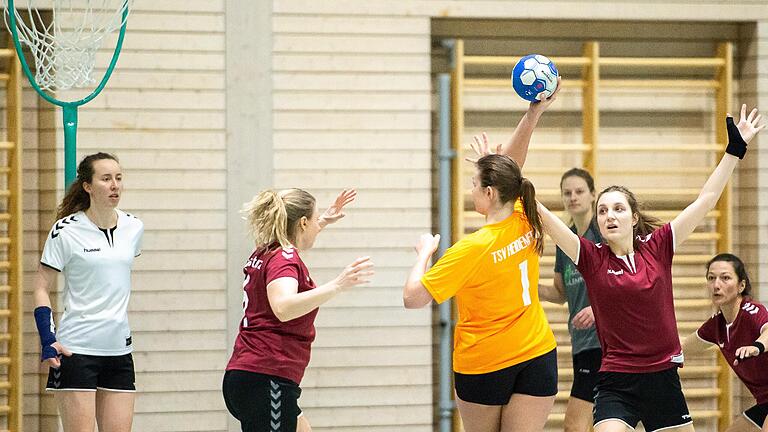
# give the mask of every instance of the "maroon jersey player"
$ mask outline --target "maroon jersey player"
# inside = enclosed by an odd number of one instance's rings
[[[604,242],[598,245],[577,236],[558,218],[539,203],[545,230],[565,254],[571,258],[584,278],[592,307],[603,354],[602,364],[598,379],[593,419],[596,432],[626,431],[632,429],[641,421],[647,431],[664,430],[693,431],[693,425],[681,388],[677,369],[683,360],[675,319],[671,279],[672,256],[716,204],[735,167],[746,152],[747,144],[763,127],[756,109],[747,115],[746,106],[742,106],[740,119],[737,125],[730,116],[726,119],[729,141],[725,154],[704,185],[698,197],[668,224],[659,227],[659,222],[642,212],[633,193],[623,186],[612,186],[599,193],[596,205],[597,222]]]
[[[751,285],[744,263],[735,255],[725,253],[717,255],[708,262],[706,278],[707,285],[716,313],[695,332],[686,338],[683,347],[685,353],[701,351],[714,345],[718,346],[735,373],[756,399],[757,404],[743,412],[743,417],[736,418],[725,432],[768,431],[768,423],[766,419],[768,411],[768,355],[763,354],[768,343],[768,308],[751,298]]]
[[[315,336],[314,320],[320,306],[345,289],[367,282],[372,273],[372,264],[368,257],[358,258],[330,282],[317,287],[299,254],[311,248],[317,235],[324,226],[343,217],[343,207],[353,201],[356,195],[355,190],[343,191],[329,209],[320,216],[317,211],[314,197],[301,189],[288,189],[278,192],[267,190],[257,195],[243,210],[257,246],[247,261],[244,268],[243,297],[244,315],[241,321],[232,356],[227,366],[223,384],[223,393],[226,405],[231,414],[240,421],[244,432],[266,431],[285,432],[309,430],[309,424],[296,403],[302,390],[299,386],[310,358],[310,348]]]

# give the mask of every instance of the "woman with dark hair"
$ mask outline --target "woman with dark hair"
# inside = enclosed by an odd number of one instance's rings
[[[765,347],[768,342],[768,308],[751,298],[751,285],[744,263],[735,255],[725,253],[714,256],[707,264],[706,283],[716,313],[697,330],[686,338],[683,344],[683,350],[686,354],[703,351],[717,345],[733,370],[756,399],[757,404],[743,412],[743,416],[735,419],[725,432],[749,432],[759,430],[768,432],[768,372],[768,355],[764,355]]]
[[[561,304],[567,301],[569,314],[568,327],[571,338],[572,352],[572,365],[574,376],[569,399],[567,404],[563,426],[564,432],[588,432],[592,425],[592,412],[594,404],[594,389],[597,383],[597,375],[600,368],[602,353],[595,326],[594,313],[590,304],[584,280],[572,260],[558,247],[556,253],[553,282],[552,286],[539,285],[539,296],[543,300]],[[563,174],[560,181],[561,197],[565,209],[570,219],[570,228],[572,232],[595,243],[600,243],[602,239],[594,215],[594,207],[596,196],[594,180],[588,171],[580,168],[572,168]]]
[[[368,257],[357,258],[335,278],[326,284],[316,285],[299,254],[312,248],[317,235],[327,225],[344,217],[343,208],[355,199],[355,190],[344,190],[322,215],[318,213],[314,197],[302,189],[287,189],[278,192],[270,190],[262,191],[243,207],[243,211],[256,247],[244,265],[243,300],[244,314],[223,381],[223,396],[229,412],[240,421],[243,432],[297,432],[297,423],[301,432],[310,430],[309,424],[296,403],[302,390],[299,386],[310,358],[311,345],[315,337],[314,321],[319,307],[343,291],[367,282],[372,275],[372,263]]]
[[[54,393],[65,432],[93,430],[96,422],[101,432],[126,432],[131,430],[135,395],[135,377],[132,356],[132,339],[127,317],[127,309],[131,287],[131,270],[134,258],[140,254],[143,225],[138,218],[117,209],[122,193],[122,170],[115,156],[105,153],[97,153],[84,157],[77,169],[77,178],[70,186],[58,209],[57,218],[47,238],[33,286],[34,314],[42,346],[41,360],[50,367],[46,389]],[[63,291],[64,309],[57,332],[54,325],[49,290],[56,279],[56,272],[63,272],[65,284]]]
[[[543,247],[543,233],[536,206],[535,190],[532,183],[522,176],[518,163],[509,156],[487,155],[476,161],[476,171],[472,178],[472,197],[475,210],[485,216],[486,225],[458,241],[427,271],[428,265],[439,243],[439,235],[423,234],[416,247],[417,259],[404,285],[403,300],[406,308],[421,308],[436,300],[439,304],[455,296],[458,310],[458,320],[455,330],[453,364],[457,402],[464,428],[468,432],[505,431],[525,432],[542,430],[552,406],[557,389],[556,343],[538,298],[539,255]],[[554,100],[555,94],[549,99],[531,105],[510,142],[510,147],[527,146],[533,129],[540,115]],[[517,154],[524,159],[524,151]]]
[[[595,398],[594,425],[597,432],[627,431],[642,422],[646,430],[693,430],[692,422],[681,388],[677,369],[684,361],[677,330],[673,298],[671,269],[674,253],[716,204],[733,171],[746,153],[748,144],[763,127],[756,109],[747,114],[743,105],[739,122],[735,124],[730,116],[726,119],[729,141],[725,154],[704,185],[698,197],[669,223],[660,226],[658,221],[643,212],[633,193],[623,186],[610,186],[598,195],[596,207],[597,221],[604,242],[596,245],[590,240],[580,237],[541,204],[539,208],[545,230],[557,244],[576,264],[585,281],[596,320],[597,330],[603,354]]]

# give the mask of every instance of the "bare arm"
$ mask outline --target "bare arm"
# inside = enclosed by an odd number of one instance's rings
[[[368,257],[362,257],[357,259],[343,270],[337,278],[325,284],[310,290],[298,293],[298,280],[290,277],[279,278],[272,281],[267,285],[267,292],[270,305],[275,316],[282,322],[288,321],[305,315],[325,303],[339,293],[351,287],[369,282],[369,277],[373,275],[373,264]]]
[[[39,263],[38,269],[33,282],[33,298],[35,307],[44,306],[51,307],[49,291],[57,277],[57,272],[54,270]]]
[[[713,209],[719,199],[739,160],[737,157],[728,154],[724,154],[720,162],[706,182],[696,200],[685,208],[671,223],[675,239],[675,248],[679,247],[690,235],[701,222],[709,211]]]
[[[519,166],[522,169],[525,163],[532,134],[541,116],[552,104],[555,101],[560,90],[560,79],[558,76],[558,86],[554,93],[548,98],[544,98],[542,93],[539,101],[530,103],[529,108],[520,120],[509,141],[505,144],[498,145],[495,149],[497,154],[503,154],[512,158]],[[474,143],[469,145],[480,158],[492,152],[487,136],[484,132],[481,137],[474,136]],[[476,159],[466,158],[471,162],[476,162]]]
[[[564,291],[564,286],[561,273],[554,273],[553,284],[552,286],[544,285],[540,284],[538,289],[539,291],[539,296],[542,300],[554,303],[561,304],[565,303],[566,299]]]
[[[682,349],[684,354],[688,354],[690,353],[695,354],[703,352],[708,349],[714,347],[715,345],[705,341],[698,337],[697,332],[695,331],[687,336],[682,342]]]
[[[541,116],[552,104],[555,101],[560,90],[560,79],[558,76],[558,85],[556,89],[549,98],[543,98],[543,93],[539,94],[542,98],[537,102],[532,102],[515,129],[508,143],[501,145],[501,154],[505,154],[511,157],[519,166],[522,169],[527,158],[527,154],[532,134]]]
[[[420,238],[419,242],[416,247],[417,255],[417,259],[408,276],[403,289],[403,302],[405,307],[409,309],[421,308],[431,303],[433,299],[432,296],[420,280],[426,272],[429,262],[437,248],[440,240],[440,235],[423,234]]]
[[[538,210],[542,223],[544,231],[551,237],[564,253],[576,263],[578,262],[580,243],[579,238],[565,223],[552,213],[541,203],[537,201]]]
[[[733,155],[725,153],[718,165],[705,183],[696,200],[688,206],[670,223],[674,234],[676,248],[682,244],[702,221],[708,212],[714,208],[740,159]],[[746,143],[750,142],[759,131],[763,129],[765,125],[758,126],[761,117],[755,108],[747,117],[746,112],[746,105],[742,105],[740,122],[736,125],[742,138]]]

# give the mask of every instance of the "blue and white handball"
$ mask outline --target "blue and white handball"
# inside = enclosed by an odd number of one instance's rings
[[[537,96],[543,92],[546,97],[550,97],[557,87],[558,70],[553,62],[548,58],[542,55],[536,54],[531,54],[523,57],[519,60],[513,69],[512,74],[512,85],[517,94],[524,99],[533,102],[538,101]]]

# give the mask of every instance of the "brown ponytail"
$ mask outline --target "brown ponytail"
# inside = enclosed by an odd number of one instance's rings
[[[81,211],[87,210],[90,206],[90,196],[83,187],[84,183],[91,183],[94,173],[93,163],[99,160],[109,159],[119,163],[117,157],[107,153],[100,152],[84,157],[77,167],[77,174],[76,178],[68,188],[66,193],[61,203],[57,208],[56,220],[60,219]]]
[[[527,179],[522,176],[520,169],[516,162],[506,155],[489,154],[479,159],[476,164],[478,170],[479,178],[482,187],[492,186],[498,191],[500,203],[516,202],[519,198],[522,202],[524,212],[533,230],[536,243],[536,250],[540,255],[543,250],[543,231],[541,221],[537,209],[534,185]]]
[[[529,179],[522,177],[521,182],[521,191],[520,198],[522,202],[524,213],[530,224],[533,230],[536,243],[536,249],[540,256],[543,252],[544,245],[543,240],[543,232],[542,223],[538,212],[535,193],[535,188],[533,184]]]

